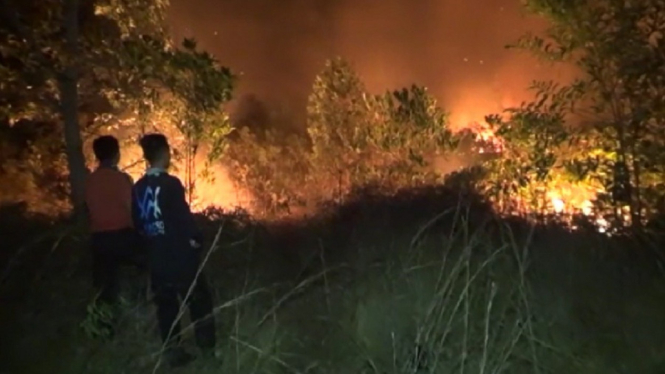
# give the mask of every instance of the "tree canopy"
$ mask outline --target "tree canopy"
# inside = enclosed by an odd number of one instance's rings
[[[543,182],[562,177],[573,183],[584,182],[601,192],[595,200],[596,208],[620,226],[637,226],[662,209],[665,182],[665,129],[663,113],[664,82],[663,75],[665,50],[662,42],[662,20],[665,15],[665,3],[655,0],[640,1],[614,0],[574,1],[570,0],[530,0],[525,3],[529,10],[545,17],[551,24],[543,35],[526,34],[513,47],[524,49],[552,63],[574,64],[580,72],[579,79],[567,85],[556,85],[552,82],[537,82],[532,86],[537,95],[536,101],[509,110],[506,117],[490,116],[498,132],[511,147],[513,157],[505,157],[501,163],[502,172],[520,174],[516,179],[522,187],[532,180]],[[520,148],[526,159],[516,154]]]
[[[31,1],[15,2],[4,0],[2,8],[3,21],[0,27],[0,97],[1,117],[10,124],[38,121],[53,123],[53,134],[62,137],[64,129],[70,128],[69,137],[65,136],[70,175],[76,174],[77,178],[71,178],[73,197],[74,203],[82,201],[82,176],[85,172],[81,145],[72,144],[102,131],[116,130],[121,123],[137,124],[140,132],[150,131],[158,121],[160,129],[174,125],[186,139],[191,151],[196,153],[204,136],[214,155],[218,155],[230,125],[220,106],[231,99],[235,78],[228,68],[223,67],[207,52],[198,51],[194,40],[185,40],[180,47],[175,45],[169,39],[165,25],[166,2],[161,0],[140,1],[134,0]],[[74,80],[73,91],[63,90],[64,76]],[[67,123],[65,116],[68,105],[75,118]],[[66,33],[70,29],[74,31],[69,44]],[[68,13],[76,16],[74,24],[66,17]],[[72,40],[77,52],[72,54]]]

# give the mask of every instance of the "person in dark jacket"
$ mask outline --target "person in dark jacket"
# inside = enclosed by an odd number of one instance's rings
[[[165,136],[161,134],[149,134],[141,137],[140,144],[149,167],[144,176],[137,181],[133,190],[133,219],[138,230],[145,238],[149,251],[149,264],[154,295],[157,308],[157,317],[162,340],[166,346],[165,354],[168,362],[172,367],[183,366],[194,358],[179,346],[180,338],[180,324],[177,320],[180,308],[179,297],[187,302],[192,320],[197,344],[204,351],[213,351],[215,344],[215,325],[212,313],[212,300],[207,283],[199,269],[202,235],[197,226],[186,199],[184,186],[178,178],[167,173],[170,163],[170,147]]]
[[[140,246],[137,234],[133,228],[132,209],[132,178],[127,174],[119,170],[117,165],[120,159],[119,141],[115,137],[108,135],[96,138],[93,142],[93,150],[99,166],[87,177],[85,187],[85,199],[90,223],[93,266],[93,285],[99,291],[98,299],[100,303],[112,306],[118,301],[119,292],[118,281],[118,271],[121,265],[133,265],[141,271],[145,270],[146,260]],[[113,334],[113,327],[108,325],[109,333]]]

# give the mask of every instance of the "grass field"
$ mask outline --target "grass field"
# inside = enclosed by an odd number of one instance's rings
[[[665,371],[665,279],[658,265],[660,242],[649,243],[646,239],[609,238],[597,233],[570,232],[555,226],[534,227],[518,220],[507,221],[494,216],[487,207],[442,189],[383,199],[365,198],[338,208],[327,215],[297,222],[257,222],[235,215],[211,215],[201,220],[211,241],[221,227],[220,244],[206,261],[205,274],[214,285],[219,337],[217,357],[202,358],[177,373],[436,373],[473,374],[524,373],[653,374]],[[53,237],[23,251],[0,290],[0,373],[136,373],[169,372],[156,364],[160,347],[152,304],[132,292],[146,283],[129,272],[125,278],[127,303],[123,305],[120,333],[111,343],[89,337],[80,326],[90,316],[85,309],[92,297],[85,237],[68,233],[56,245]],[[37,238],[37,232],[58,231],[45,224],[16,223],[16,227],[2,226],[13,238]],[[14,239],[11,249],[24,242]]]

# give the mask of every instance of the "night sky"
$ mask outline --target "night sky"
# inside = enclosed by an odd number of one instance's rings
[[[525,91],[532,79],[561,79],[567,77],[570,69],[537,67],[535,60],[523,53],[504,49],[505,44],[513,42],[526,31],[542,29],[542,21],[524,15],[518,0],[219,0],[172,0],[171,27],[175,37],[195,37],[203,48],[211,52],[224,64],[244,74],[239,87],[238,98],[252,93],[271,105],[302,113],[314,77],[328,58],[339,55],[352,62],[370,90],[378,92],[415,83],[427,86],[452,114],[455,125],[463,125],[508,105],[514,105],[526,98]]]

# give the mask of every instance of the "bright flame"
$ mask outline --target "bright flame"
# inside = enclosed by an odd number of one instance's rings
[[[599,187],[581,183],[573,183],[561,181],[549,185],[545,194],[548,204],[543,212],[540,206],[541,213],[548,213],[563,217],[571,217],[575,215],[586,216],[595,223],[599,232],[604,233],[609,229],[609,222],[595,211],[593,202],[602,191]],[[498,154],[502,153],[504,146],[502,139],[498,138],[487,123],[483,121],[470,121],[466,128],[474,133],[480,145],[477,149],[478,154],[493,153]],[[531,203],[515,198],[516,205],[522,207],[518,213],[528,215],[536,209],[531,207]],[[630,214],[625,208],[619,214],[626,221],[630,221]],[[571,228],[575,228],[571,223]]]
[[[554,214],[563,216],[582,215],[591,219],[597,225],[599,232],[605,232],[608,227],[608,223],[604,218],[596,216],[593,203],[592,201],[596,198],[598,191],[591,187],[581,184],[571,184],[562,183],[559,187],[550,189],[547,193]],[[576,228],[574,225],[572,228]]]
[[[209,169],[210,176],[207,178],[197,178],[195,184],[193,201],[191,202],[192,210],[197,211],[201,211],[211,206],[228,210],[232,210],[239,207],[249,210],[251,199],[249,193],[233,183],[231,178],[227,169],[221,165],[217,165]],[[180,178],[185,181],[184,171],[182,172]],[[203,165],[202,161],[199,165]]]
[[[235,185],[229,175],[228,171],[221,165],[216,165],[208,168],[207,173],[209,174],[204,177],[200,175],[195,179],[192,200],[190,204],[192,211],[199,212],[204,210],[209,207],[221,208],[225,210],[232,210],[239,207],[245,209],[250,208],[251,196],[247,191]],[[184,162],[178,162],[174,161],[170,173],[179,178],[187,189],[187,176],[185,172]],[[131,167],[126,170],[136,182],[144,173],[143,162],[139,162],[138,165]],[[140,160],[140,152],[134,149],[132,151],[126,150],[123,157],[128,160],[128,165],[136,164],[136,160]],[[205,164],[205,156],[201,154],[197,155],[195,164],[202,172]]]
[[[558,198],[553,198],[552,200],[552,204],[555,212],[557,213],[561,213],[565,210],[566,206],[563,200],[562,200]]]
[[[502,139],[496,136],[496,135],[489,125],[485,122],[472,121],[468,124],[467,129],[474,133],[479,144],[478,152],[482,154],[487,153],[500,153],[504,149],[504,145]]]
[[[593,214],[593,205],[592,201],[595,200],[599,191],[591,186],[580,183],[575,184],[566,182],[560,182],[555,184],[545,193],[550,202],[555,213],[560,214],[580,214],[589,215]]]

